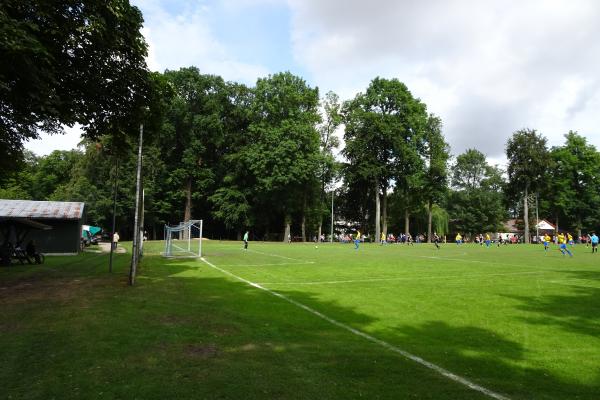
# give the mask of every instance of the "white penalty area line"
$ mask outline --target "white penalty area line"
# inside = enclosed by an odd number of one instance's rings
[[[356,283],[361,283],[389,281],[410,281],[433,280],[459,278],[481,278],[497,276],[520,275],[548,273],[552,271],[537,270],[539,271],[528,271],[504,273],[482,274],[458,275],[433,276],[429,277],[417,277],[413,278],[407,277],[372,278],[349,280],[317,281],[293,282],[263,282],[257,283],[263,285],[324,285],[333,284]]]
[[[315,262],[313,261],[305,261],[301,262],[291,262],[273,263],[251,264],[223,264],[219,266],[226,267],[246,267],[259,266],[257,267],[266,266],[277,266],[294,265],[298,265],[315,264]]]
[[[204,258],[200,258],[205,264],[214,269],[237,280],[245,283],[253,287],[264,291],[298,307],[328,322],[333,325],[352,333],[402,356],[436,372],[452,381],[463,385],[473,390],[481,393],[491,398],[499,400],[509,400],[509,398],[477,384],[461,376],[455,374],[441,367],[397,347],[383,340],[377,338],[338,321],[312,308],[294,300],[291,298],[234,274],[213,264]]]
[[[288,260],[294,261],[305,262],[305,260],[297,259],[289,257],[276,254],[267,253],[254,250],[250,249],[247,249],[247,251],[254,253],[268,256],[272,257],[276,257]]]

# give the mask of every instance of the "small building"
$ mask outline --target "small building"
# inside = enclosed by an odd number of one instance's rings
[[[0,199],[0,241],[4,243],[9,241],[16,245],[25,246],[28,241],[32,239],[36,242],[36,250],[42,253],[59,254],[76,254],[80,251],[82,227],[85,203],[75,202],[40,201],[16,200],[6,200]]]
[[[539,230],[540,236],[542,236],[546,234],[548,234],[551,236],[555,235],[556,231],[556,227],[545,219],[541,219],[536,226],[536,229]]]

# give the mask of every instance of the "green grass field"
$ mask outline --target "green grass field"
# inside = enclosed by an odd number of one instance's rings
[[[242,251],[240,243],[207,241],[204,245],[206,263],[195,259],[165,259],[159,256],[163,243],[148,243],[135,288],[125,285],[130,254],[117,255],[114,274],[107,274],[107,255],[87,253],[77,257],[48,257],[45,265],[0,268],[0,397],[15,399],[71,399],[82,398],[161,399],[172,398],[225,399],[407,399],[482,399],[491,397],[442,375],[437,366],[508,399],[598,399],[600,395],[600,257],[584,246],[574,246],[575,258],[564,258],[555,248],[545,256],[542,247],[518,245],[487,249],[474,245],[444,245],[440,252],[426,244],[412,246],[363,244],[358,252],[351,245],[269,244],[251,242],[249,251]],[[435,365],[433,370],[398,353],[398,349]]]

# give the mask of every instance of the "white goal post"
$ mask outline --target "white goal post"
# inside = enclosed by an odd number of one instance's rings
[[[163,256],[168,257],[188,257],[190,258],[202,256],[202,242],[203,220],[190,220],[186,222],[181,222],[177,225],[173,226],[165,225],[164,230],[165,246]]]

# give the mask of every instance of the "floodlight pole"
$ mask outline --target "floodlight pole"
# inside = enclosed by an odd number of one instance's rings
[[[116,207],[118,187],[118,173],[119,161],[117,156],[115,154],[115,170],[114,189],[113,206],[112,225],[112,229],[110,237],[110,246],[109,269],[109,273],[113,272],[112,271],[113,258],[114,244],[114,235],[116,231]]]
[[[135,282],[135,278],[139,256],[139,224],[140,220],[139,216],[141,195],[141,178],[142,156],[143,132],[143,124],[140,124],[139,146],[138,151],[137,173],[136,184],[136,198],[134,222],[134,231],[132,247],[132,260],[130,268],[129,281],[129,285],[133,286]]]
[[[334,216],[334,196],[335,190],[332,190],[331,203],[331,230],[330,243],[333,243],[333,234]]]

